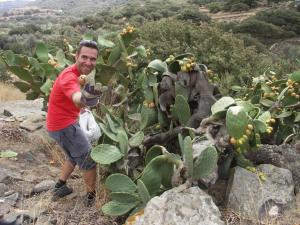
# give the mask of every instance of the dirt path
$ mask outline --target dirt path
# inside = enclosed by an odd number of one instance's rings
[[[213,21],[218,22],[228,22],[237,21],[241,21],[255,15],[256,13],[267,9],[266,7],[262,7],[253,9],[247,11],[239,12],[223,12],[223,11],[216,13],[210,13],[208,8],[206,7],[200,7],[199,10],[201,12],[206,13],[211,17]]]

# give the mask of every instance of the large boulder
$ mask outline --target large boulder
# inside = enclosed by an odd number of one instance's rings
[[[262,164],[257,167],[257,170],[265,174],[266,181],[261,181],[258,175],[240,167],[235,167],[230,177],[226,195],[226,206],[237,212],[243,217],[253,220],[262,220],[269,216],[276,216],[284,211],[284,209],[291,207],[295,200],[294,185],[292,175],[290,171],[286,169],[276,167],[272,165]]]
[[[135,221],[134,225],[196,225],[224,225],[224,222],[220,220],[221,215],[219,210],[212,200],[212,198],[198,187],[193,187],[186,189],[181,186],[178,187],[165,192],[160,196],[152,198],[148,203],[144,211],[144,214]]]
[[[292,173],[293,178],[295,187],[295,192],[298,193],[300,192],[300,142],[294,146],[290,145],[287,144],[278,146],[274,145],[262,145],[260,149],[257,151],[251,153],[246,157],[259,164],[271,164],[278,167],[287,169],[291,171]]]

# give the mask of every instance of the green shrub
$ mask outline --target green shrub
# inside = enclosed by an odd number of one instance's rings
[[[0,59],[0,82],[4,82],[10,79],[10,77],[7,70],[6,69],[5,65]]]
[[[215,0],[189,0],[191,1],[187,1],[193,4],[196,4],[202,6],[200,5],[204,5],[217,1]]]
[[[277,4],[281,2],[288,2],[288,0],[267,0],[268,5]]]
[[[257,6],[257,1],[255,0],[230,0],[226,1],[226,2],[224,6],[224,10],[227,11],[231,11],[233,6],[237,4],[241,4],[241,3],[249,6],[249,8],[253,8]]]
[[[222,2],[212,2],[206,5],[210,11],[210,13],[216,13],[222,10],[224,5]]]
[[[138,42],[142,43],[153,51],[153,56],[158,58],[165,59],[170,55],[176,55],[185,52],[192,52],[200,61],[200,62],[205,64],[214,71],[218,71],[219,76],[224,79],[220,82],[229,82],[225,85],[231,85],[234,81],[241,82],[244,77],[257,75],[262,73],[265,67],[271,63],[267,57],[256,53],[255,47],[245,47],[242,40],[238,39],[231,34],[224,32],[217,27],[205,25],[197,26],[186,22],[173,20],[161,20],[161,21],[145,23],[140,29]],[[227,77],[225,81],[226,74],[232,75],[231,78]]]
[[[246,4],[242,3],[239,3],[232,5],[230,11],[234,12],[241,11],[245,11],[249,10],[250,7]]]
[[[273,25],[273,24],[258,20],[259,19],[247,19],[249,20],[245,20],[235,27],[233,30],[236,33],[248,33],[255,37],[262,39],[273,39],[290,38],[296,36],[296,33],[292,31],[286,31],[277,26]]]
[[[40,27],[34,24],[27,24],[27,25],[20,27],[16,27],[11,29],[8,34],[11,35],[16,35],[29,34],[36,33],[37,31],[41,32],[42,31]]]
[[[211,20],[211,19],[207,14],[199,12],[199,10],[197,9],[183,9],[179,14],[177,17],[177,19],[186,21],[190,21],[194,23],[205,22],[210,22]]]
[[[258,52],[266,52],[267,48],[267,46],[265,45],[256,38],[253,37],[249,34],[237,34],[237,38],[238,37],[244,41],[244,45],[247,47],[251,46],[255,46],[255,48],[256,48]]]
[[[260,12],[255,16],[255,19],[278,26],[279,27],[283,30],[289,32],[293,32],[299,35],[300,33],[300,12],[297,12],[293,10],[281,9],[280,10],[276,10]]]

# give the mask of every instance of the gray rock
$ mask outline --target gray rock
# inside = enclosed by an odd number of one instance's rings
[[[0,183],[0,197],[3,197],[5,193],[6,191],[7,193],[8,188],[6,184],[2,183]]]
[[[51,180],[45,180],[39,183],[32,189],[32,193],[35,194],[41,193],[42,192],[47,191],[51,189],[55,186],[55,181]]]
[[[212,198],[203,191],[198,187],[193,187],[186,189],[182,189],[183,185],[165,192],[160,196],[152,198],[148,203],[144,211],[144,213],[133,225],[194,225],[224,225],[224,223],[220,218],[221,214],[215,204],[213,203]]]
[[[15,193],[15,191],[13,190],[8,190],[8,191],[4,193],[5,198],[6,197],[11,195]]]
[[[28,115],[25,120],[21,123],[20,122],[20,127],[31,132],[32,132],[39,129],[43,127],[45,119],[45,113],[41,111],[39,114],[32,115]]]
[[[0,102],[0,109],[3,109],[3,111],[0,111],[0,113],[2,113],[7,116],[13,116],[16,118],[20,118],[22,117],[27,118],[27,116],[33,116],[42,115],[46,112],[42,112],[43,104],[43,100],[41,97],[40,99],[30,100],[17,100],[2,102]]]
[[[7,225],[22,225],[22,222],[20,217],[22,217],[19,214],[11,213],[9,214],[4,215],[4,217],[0,219],[0,224]]]
[[[1,198],[0,197],[0,202],[11,205],[11,206],[15,206],[19,197],[19,194],[17,193],[13,193],[15,194],[12,194],[8,196]]]
[[[8,122],[14,122],[16,119],[12,117],[7,117],[9,118],[4,118],[3,121]]]
[[[0,183],[4,183],[6,184],[10,182],[12,180],[22,180],[21,174],[17,172],[13,171],[9,169],[3,168],[0,167]]]
[[[22,194],[23,197],[27,198],[31,196],[32,194],[32,190],[35,185],[33,183],[26,181],[17,181],[19,182],[15,182],[14,185],[15,191]]]
[[[6,203],[2,202],[2,204],[0,201],[0,218],[1,218],[6,214],[10,212],[10,205]]]
[[[40,122],[38,123],[33,122],[26,120],[21,123],[20,124],[20,128],[24,129],[31,132],[39,129],[43,127],[43,123]]]
[[[35,115],[28,115],[26,121],[34,123],[37,123],[44,122],[46,118],[46,115],[43,111],[42,113]]]
[[[240,167],[235,167],[230,177],[227,189],[226,198],[226,204],[227,208],[230,208],[241,214],[241,216],[254,220],[262,220],[277,213],[277,214],[282,212],[287,208],[291,207],[295,200],[294,185],[292,175],[290,171],[286,169],[276,167],[272,165],[263,164],[258,166],[258,170],[264,173],[267,181],[261,181],[258,176],[258,175]]]
[[[7,179],[8,177],[8,173],[6,169],[2,168],[0,168],[0,181],[1,183]]]
[[[287,145],[282,145],[278,146],[274,145],[264,145],[257,151],[250,153],[247,157],[258,164],[271,164],[275,166],[287,169],[291,171],[292,173],[293,178],[295,187],[295,191],[296,193],[300,193],[300,153],[299,148],[297,151],[297,144],[294,146],[289,145],[285,144]]]
[[[14,212],[7,214],[2,218],[1,217],[0,224],[3,225],[19,225],[28,224],[32,224],[34,223],[34,219],[28,214],[27,215],[26,210],[21,210],[18,212]]]

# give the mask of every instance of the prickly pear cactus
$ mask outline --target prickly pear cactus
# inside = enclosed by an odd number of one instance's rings
[[[227,110],[226,119],[226,124],[228,131],[230,135],[231,136],[237,139],[241,138],[245,132],[249,123],[249,118],[247,114],[243,108],[239,106],[232,106]]]
[[[193,176],[194,163],[193,162],[193,156],[192,141],[190,137],[188,136],[184,138],[183,145],[183,151],[182,149],[184,162],[186,164],[188,171],[189,176]]]
[[[193,173],[192,177],[194,178],[192,179],[198,179],[203,178],[211,174],[213,171],[217,166],[218,158],[218,154],[216,149],[212,146],[211,146],[207,148],[197,157],[197,158],[194,163]]]
[[[180,124],[185,125],[186,125],[191,116],[190,108],[188,103],[186,99],[181,95],[177,95],[175,99],[175,104],[173,109],[175,112],[179,120]]]

